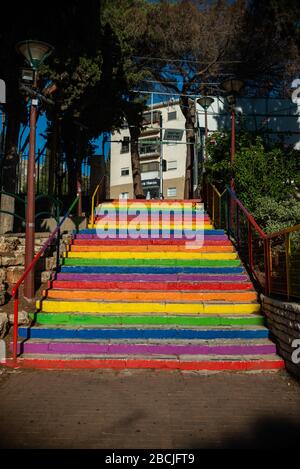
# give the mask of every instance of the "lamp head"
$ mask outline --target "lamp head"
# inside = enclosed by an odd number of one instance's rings
[[[32,40],[20,41],[16,46],[16,50],[25,57],[26,60],[32,69],[36,71],[50,54],[51,54],[54,49],[50,44],[44,42]]]
[[[197,100],[198,104],[205,110],[207,110],[212,103],[213,105],[214,99],[208,96],[203,96]]]

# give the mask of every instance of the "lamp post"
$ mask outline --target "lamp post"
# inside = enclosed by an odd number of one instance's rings
[[[221,86],[225,92],[226,100],[230,110],[231,114],[231,144],[230,157],[231,167],[233,167],[235,155],[235,107],[237,95],[238,95],[245,83],[241,80],[236,78],[232,78],[224,81]],[[234,190],[234,181],[232,176],[231,178],[230,185],[232,190]]]
[[[203,96],[197,100],[198,104],[204,109],[205,123],[205,150],[204,161],[207,161],[208,156],[206,147],[208,135],[208,129],[207,112],[208,108],[213,104],[214,100],[214,99],[208,96]]]
[[[36,133],[37,108],[40,101],[37,99],[38,93],[33,97],[31,97],[30,112],[30,124],[29,147],[29,153],[27,171],[27,196],[26,219],[25,257],[25,270],[29,267],[34,257],[35,239],[35,155]],[[40,66],[53,50],[52,46],[44,42],[30,40],[19,42],[16,46],[16,50],[25,57],[27,62],[33,71],[32,84],[32,89],[34,93],[37,89],[37,72]],[[26,299],[34,299],[34,269],[32,269],[25,278],[24,289],[24,295]]]

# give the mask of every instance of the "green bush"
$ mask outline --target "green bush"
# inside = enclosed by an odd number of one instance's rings
[[[300,202],[298,202],[294,199],[280,201],[276,201],[270,197],[258,197],[256,201],[256,206],[253,211],[252,214],[259,225],[262,226],[266,233],[272,233],[300,223]]]
[[[294,196],[300,185],[300,152],[290,147],[286,147],[280,142],[270,144],[263,138],[263,134],[256,135],[243,130],[236,134],[236,152],[232,169],[230,163],[230,132],[215,132],[209,138],[207,144],[209,159],[205,166],[206,175],[209,182],[213,183],[222,191],[229,183],[231,176],[234,177],[236,193],[241,201],[265,231],[270,232],[279,230],[300,223],[300,203],[295,200]]]

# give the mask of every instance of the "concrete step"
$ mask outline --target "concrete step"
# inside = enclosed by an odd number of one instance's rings
[[[194,283],[203,284],[212,282],[214,283],[218,282],[225,285],[225,289],[229,283],[230,284],[249,283],[249,279],[245,272],[241,275],[233,274],[235,275],[227,274],[177,274],[145,274],[141,273],[128,275],[128,273],[105,273],[101,274],[89,273],[81,273],[61,272],[56,275],[57,281],[61,281],[80,282],[83,286],[87,282],[95,283],[98,282],[129,282],[142,284],[146,282],[151,282],[162,285],[170,283],[178,284],[183,283],[193,285]]]
[[[220,291],[198,292],[192,291],[188,292],[176,291],[128,291],[124,290],[120,291],[94,290],[85,290],[81,289],[77,291],[75,290],[50,289],[43,292],[43,297],[51,299],[82,300],[86,301],[90,300],[113,301],[126,301],[153,302],[181,302],[188,303],[217,301],[230,302],[250,302],[257,301],[257,293],[254,291],[244,291],[232,292]]]
[[[224,302],[204,303],[179,303],[157,302],[120,302],[88,300],[89,301],[79,301],[47,299],[37,302],[37,308],[45,312],[77,312],[95,314],[93,313],[114,314],[170,314],[174,315],[181,314],[193,315],[202,314],[247,314],[256,314],[260,312],[260,305],[255,302],[235,303]]]
[[[227,275],[229,276],[237,274],[245,274],[244,268],[241,266],[222,267],[218,266],[204,267],[206,266],[199,267],[175,266],[177,267],[143,266],[112,266],[78,265],[62,265],[60,270],[62,274],[99,274],[127,274],[125,275],[137,274],[141,275],[150,274],[166,275],[171,274],[186,274],[211,275],[209,274],[218,275]]]
[[[26,355],[18,360],[18,368],[57,369],[115,369],[119,370],[126,369],[149,369],[172,370],[208,372],[220,372],[224,371],[247,372],[276,371],[284,368],[284,361],[276,355],[266,356],[253,359],[248,356],[238,356],[228,359],[225,357],[218,358],[206,357],[201,360],[195,360],[179,358],[167,359],[169,358],[160,359],[151,357],[131,358],[116,358],[115,356],[112,358],[105,357],[101,359],[97,358],[69,357],[49,355],[47,356],[32,355]],[[14,366],[13,361],[7,361],[7,366]]]
[[[46,340],[32,340],[28,341],[18,342],[18,353],[31,354],[35,353],[44,355],[49,354],[80,355],[108,356],[111,355],[127,356],[132,355],[155,355],[157,358],[165,356],[171,357],[174,356],[178,357],[195,355],[200,359],[199,356],[246,356],[250,355],[258,358],[264,355],[271,355],[276,353],[276,346],[271,342],[260,344],[253,343],[233,344],[212,344],[208,345],[190,344],[150,344],[114,343],[105,343],[88,341]]]
[[[131,281],[128,277],[122,281],[98,281],[88,280],[84,281],[60,280],[55,280],[48,283],[48,288],[52,288],[56,290],[86,290],[90,291],[97,290],[114,290],[122,292],[123,291],[169,291],[201,291],[205,292],[221,290],[225,292],[234,291],[254,291],[253,286],[250,282],[243,281],[245,282],[236,283],[227,281],[228,282],[183,282],[177,281],[173,282],[169,281],[162,283],[158,281]]]
[[[183,315],[148,315],[142,314],[136,315],[132,314],[128,315],[124,314],[120,315],[116,314],[112,315],[102,314],[78,313],[74,312],[68,313],[53,313],[40,312],[38,313],[31,313],[30,316],[35,323],[57,326],[58,325],[64,325],[72,327],[89,327],[93,326],[118,327],[126,328],[134,326],[137,327],[176,327],[176,328],[223,327],[232,328],[237,327],[241,328],[258,327],[264,325],[264,316],[255,314],[238,316],[238,314],[234,315],[199,315],[195,316]]]
[[[161,341],[191,341],[195,342],[200,341],[205,341],[226,340],[227,343],[237,343],[241,340],[255,340],[255,342],[268,339],[269,333],[267,328],[260,326],[248,326],[242,329],[237,327],[228,328],[220,327],[208,328],[200,327],[192,329],[173,327],[162,327],[158,328],[142,327],[110,327],[106,328],[94,327],[95,328],[87,327],[71,328],[70,326],[62,327],[64,326],[56,327],[35,326],[33,327],[19,327],[19,337],[30,339],[48,339],[57,340],[61,339],[92,340],[125,340],[148,341],[152,340]]]

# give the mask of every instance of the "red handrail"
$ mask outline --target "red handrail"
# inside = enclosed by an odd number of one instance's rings
[[[18,324],[19,302],[19,288],[22,283],[28,274],[33,268],[41,256],[45,251],[52,241],[56,235],[60,230],[60,228],[66,219],[70,214],[72,210],[78,201],[80,196],[77,196],[66,213],[61,221],[56,227],[47,240],[43,245],[39,251],[34,257],[30,265],[26,268],[24,272],[16,284],[12,291],[12,297],[14,300],[14,315],[13,338],[13,360],[16,364],[18,354],[17,350],[18,342]]]
[[[261,236],[261,237],[265,239],[267,238],[267,234],[261,229],[257,223],[254,218],[248,211],[237,197],[236,193],[232,191],[229,187],[227,187],[227,191],[228,191],[232,198],[234,198],[236,203],[245,214],[247,218],[249,221],[258,232]]]

